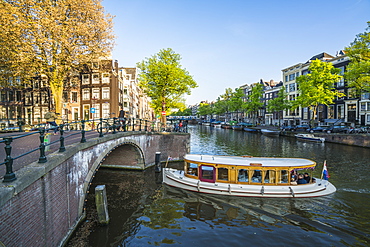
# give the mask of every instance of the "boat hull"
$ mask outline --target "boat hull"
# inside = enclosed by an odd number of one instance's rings
[[[316,137],[312,135],[309,134],[305,135],[298,135],[300,134],[296,135],[296,138],[299,140],[305,141],[316,142],[323,142],[321,143],[325,142],[325,138]]]
[[[214,183],[206,182],[184,176],[184,171],[170,168],[163,168],[163,183],[175,187],[195,192],[222,195],[249,197],[261,197],[302,198],[324,196],[334,193],[337,189],[328,180],[316,179],[315,183],[299,185],[265,185],[261,184],[257,185],[221,183],[217,182]]]
[[[274,136],[278,136],[280,135],[280,131],[270,130],[265,129],[261,129],[261,133],[265,135]]]

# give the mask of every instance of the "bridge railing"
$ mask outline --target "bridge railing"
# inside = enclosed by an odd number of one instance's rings
[[[15,180],[16,176],[13,170],[14,161],[19,160],[25,156],[33,154],[33,158],[26,160],[30,163],[38,159],[39,164],[47,162],[47,153],[52,145],[59,143],[58,152],[66,152],[65,141],[74,136],[81,136],[80,143],[86,142],[88,138],[102,137],[108,134],[115,134],[119,132],[137,131],[158,132],[175,132],[179,131],[183,132],[187,132],[187,126],[184,126],[180,129],[177,123],[170,121],[165,125],[159,122],[142,119],[132,118],[125,119],[113,118],[99,118],[101,119],[75,121],[71,122],[65,122],[57,126],[51,126],[47,124],[38,124],[37,128],[30,132],[18,132],[15,134],[7,134],[1,138],[0,143],[4,144],[5,153],[4,162],[0,163],[0,167],[4,165],[6,170],[5,174],[3,178],[3,182],[10,182]],[[21,149],[25,149],[26,140],[32,143],[30,150],[24,152],[18,151]],[[53,132],[59,133],[59,137],[52,142],[50,137]],[[14,146],[13,141],[18,140],[23,146]],[[40,151],[38,156],[36,159],[34,153]],[[12,148],[18,149],[16,153],[12,152]]]

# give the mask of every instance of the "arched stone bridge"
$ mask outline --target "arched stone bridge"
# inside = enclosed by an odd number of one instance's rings
[[[122,132],[114,135],[108,135],[102,138],[91,139],[85,143],[77,143],[66,147],[66,151],[62,153],[56,152],[48,156],[48,162],[41,164],[35,162],[17,171],[17,180],[9,183],[3,183],[0,188],[0,218],[2,222],[0,228],[0,246],[4,245],[8,247],[13,246],[62,246],[65,241],[85,215],[84,206],[86,195],[95,173],[102,165],[116,168],[143,169],[155,164],[155,152],[161,152],[161,160],[165,161],[169,156],[175,159],[181,159],[189,151],[190,143],[190,135],[185,133],[172,133]]]

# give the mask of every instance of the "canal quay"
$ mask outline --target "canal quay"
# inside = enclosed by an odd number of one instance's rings
[[[326,143],[312,143],[297,141],[294,137],[284,136],[273,137],[228,129],[218,129],[205,126],[193,125],[188,127],[191,135],[190,142],[191,154],[244,155],[274,157],[295,157],[308,158],[318,163],[313,173],[315,177],[320,177],[324,161],[326,160],[331,182],[336,186],[337,192],[328,196],[313,198],[246,198],[200,194],[166,186],[161,183],[160,176],[153,167],[140,172],[132,171],[100,169],[93,181],[92,188],[102,184],[106,184],[110,222],[106,227],[97,224],[93,193],[89,194],[87,205],[87,216],[66,246],[210,246],[302,246],[306,245],[327,246],[370,246],[370,208],[367,204],[370,200],[370,152],[369,148],[325,142]],[[181,168],[182,164],[169,162],[168,166]]]

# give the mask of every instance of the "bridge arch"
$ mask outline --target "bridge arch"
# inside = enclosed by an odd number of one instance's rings
[[[18,245],[31,246],[60,246],[64,244],[75,228],[84,218],[84,207],[87,193],[91,182],[100,166],[115,158],[122,160],[122,153],[127,152],[133,153],[128,163],[136,164],[136,168],[142,170],[154,164],[156,152],[161,152],[161,161],[165,161],[170,156],[175,159],[181,159],[189,152],[190,142],[190,136],[186,133],[151,133],[139,131],[135,132],[121,132],[113,135],[109,135],[99,138],[95,138],[83,143],[76,143],[66,146],[65,152],[56,152],[48,155],[47,163],[34,162],[17,171],[17,180],[10,182],[6,186],[0,187],[0,216],[5,227],[0,228],[1,241],[7,246]]]

